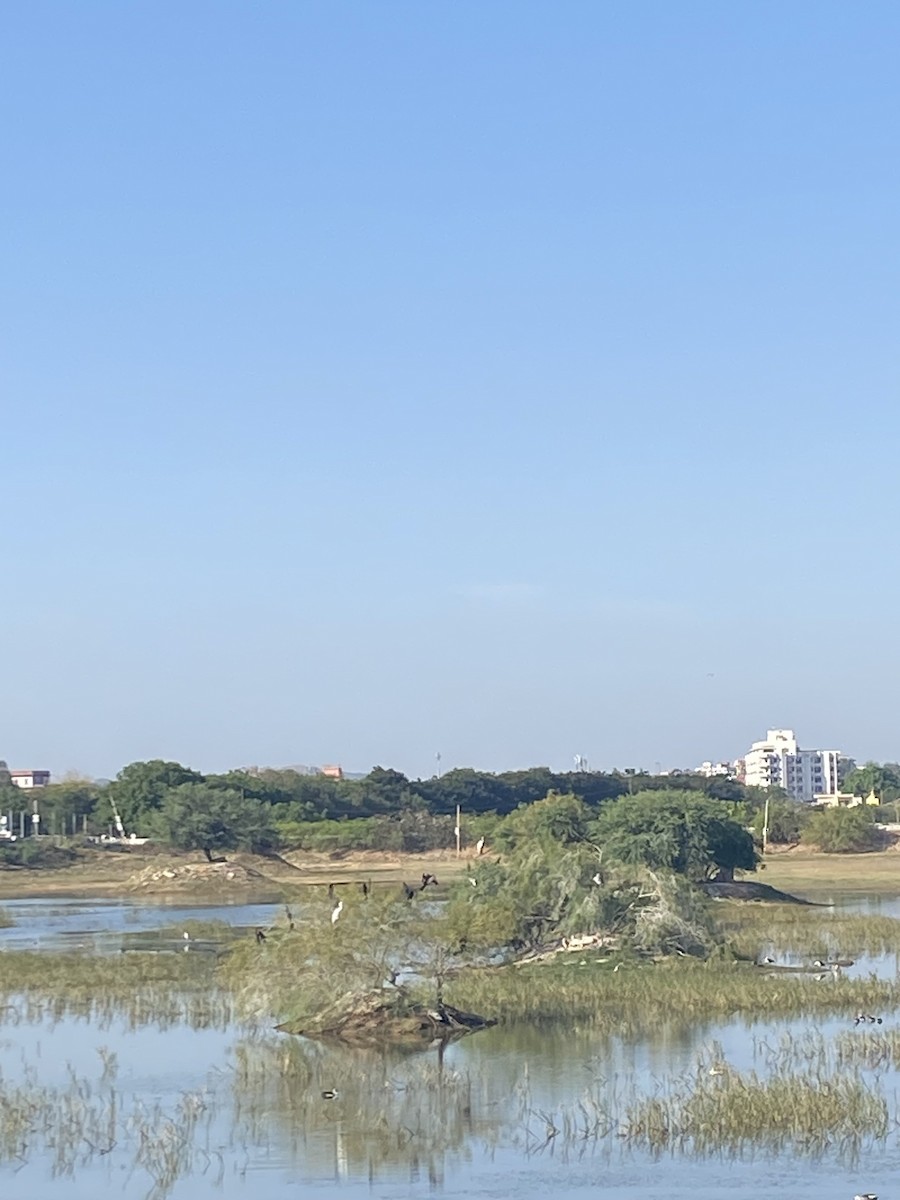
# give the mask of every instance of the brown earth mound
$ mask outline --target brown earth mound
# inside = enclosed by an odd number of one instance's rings
[[[349,993],[341,997],[315,1017],[305,1021],[287,1022],[276,1027],[279,1031],[323,1039],[337,1039],[345,1042],[362,1044],[378,1042],[417,1043],[428,1044],[435,1040],[450,1041],[475,1031],[495,1025],[496,1021],[461,1011],[449,1005],[436,1004],[432,1009],[410,1001],[401,989],[394,991],[379,989],[364,995]]]
[[[245,892],[278,894],[278,885],[259,871],[236,862],[211,863],[192,861],[183,862],[169,858],[161,858],[130,877],[126,884],[130,891],[146,893],[167,893],[207,891],[220,893]]]

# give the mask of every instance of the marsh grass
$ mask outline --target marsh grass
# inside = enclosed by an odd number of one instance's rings
[[[620,1133],[629,1143],[657,1150],[672,1145],[689,1143],[692,1150],[699,1153],[728,1151],[739,1152],[748,1144],[777,1151],[789,1146],[794,1150],[819,1151],[831,1143],[840,1142],[845,1150],[857,1150],[865,1139],[885,1139],[892,1122],[886,1100],[879,1090],[857,1074],[815,1073],[760,1078],[753,1072],[742,1074],[723,1067],[717,1075],[704,1074],[666,1086],[658,1094],[635,1101],[626,1108]]]
[[[124,954],[104,956],[70,951],[53,952],[7,951],[0,954],[0,994],[37,992],[45,996],[95,995],[99,991],[124,997],[139,987],[164,985],[186,992],[208,987],[214,978],[214,967],[204,956],[185,954]]]
[[[101,957],[90,953],[10,951],[0,954],[0,1006],[5,1024],[44,1019],[52,1022],[73,1015],[94,1020],[104,1027],[114,1020],[123,1020],[131,1027],[154,1025],[165,1027],[185,1022],[197,1028],[222,1028],[235,1017],[229,995],[217,986],[214,958],[198,954],[122,954]]]
[[[784,1032],[776,1038],[757,1038],[754,1043],[754,1055],[770,1073],[785,1073],[796,1070],[815,1071],[865,1070],[869,1071],[900,1070],[900,1031],[866,1024],[840,1032],[835,1038],[827,1039],[818,1030],[808,1030],[799,1034]]]
[[[196,1155],[198,1123],[206,1109],[206,1099],[199,1093],[185,1093],[171,1111],[159,1103],[149,1106],[125,1098],[116,1086],[115,1056],[101,1051],[102,1072],[96,1080],[70,1071],[67,1085],[47,1086],[40,1084],[32,1070],[19,1082],[0,1078],[0,1162],[23,1165],[36,1155],[47,1158],[53,1177],[74,1177],[77,1169],[115,1152],[117,1162],[130,1172],[141,1169],[150,1179],[149,1199],[162,1200],[178,1179],[191,1172]]]
[[[737,962],[698,963],[690,959],[664,960],[655,965],[624,962],[617,972],[612,961],[598,963],[593,956],[580,959],[570,955],[571,962],[463,971],[451,979],[445,990],[450,1004],[504,1021],[522,1020],[545,1026],[572,1021],[602,1031],[630,1035],[657,1028],[660,1024],[673,1021],[688,1024],[740,1015],[753,1019],[833,1013],[886,1012],[900,1005],[900,986],[895,982],[871,978],[816,982],[811,976],[776,976]]]
[[[728,944],[739,957],[757,959],[767,952],[804,955],[810,959],[851,958],[864,954],[900,953],[900,920],[891,917],[842,912],[818,907],[721,901],[712,905],[716,925]]]
[[[440,1175],[442,1158],[448,1151],[461,1149],[473,1135],[484,1143],[497,1144],[508,1123],[509,1091],[482,1074],[473,1075],[446,1065],[441,1054],[404,1054],[396,1050],[326,1046],[300,1039],[270,1039],[248,1040],[237,1047],[233,1083],[237,1137],[257,1145],[265,1140],[268,1124],[274,1120],[291,1139],[301,1130],[305,1152],[314,1154],[317,1143],[329,1145],[339,1128],[342,1157],[349,1169],[364,1176],[416,1162],[433,1180]],[[333,1099],[323,1099],[322,1091],[338,1093]]]
[[[596,1081],[579,1098],[549,1111],[530,1109],[524,1128],[526,1146],[539,1150],[550,1142],[565,1146],[613,1137],[627,1145],[657,1153],[668,1150],[702,1156],[716,1154],[742,1155],[749,1150],[820,1154],[828,1148],[853,1160],[864,1144],[884,1140],[896,1123],[878,1078],[870,1080],[843,1059],[840,1049],[815,1032],[808,1037],[792,1038],[787,1034],[775,1048],[762,1044],[763,1071],[738,1072],[725,1061],[721,1046],[713,1043],[691,1070],[677,1076],[654,1077],[652,1089],[613,1079]]]

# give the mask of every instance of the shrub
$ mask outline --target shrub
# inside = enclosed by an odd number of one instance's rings
[[[839,807],[824,809],[813,813],[803,834],[803,843],[817,846],[822,851],[828,853],[845,853],[871,851],[877,847],[879,839],[871,810],[863,806],[851,808]]]
[[[797,843],[801,838],[803,831],[810,818],[810,809],[799,802],[788,799],[776,799],[770,803],[768,817],[768,842],[775,844]],[[760,809],[755,813],[752,825],[754,834],[759,842],[762,838],[766,810]]]
[[[563,845],[581,842],[586,839],[592,813],[584,802],[573,794],[562,795],[551,792],[546,798],[527,804],[522,804],[500,822],[494,833],[494,840],[500,849],[511,850],[522,845],[550,841]]]

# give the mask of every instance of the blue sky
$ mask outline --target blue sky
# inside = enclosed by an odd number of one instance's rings
[[[894,548],[900,321],[900,9],[890,3],[341,3],[56,4],[32,0],[0,11],[1,209],[0,372],[2,545],[8,568],[0,611],[0,754],[13,764],[109,775],[134,758],[167,757],[210,771],[233,765],[340,762],[350,771],[385,764],[422,776],[441,765],[568,767],[579,752],[595,767],[676,765],[737,755],[771,725],[794,725],[804,745],[835,746],[859,757],[900,758],[894,694],[900,659],[894,619],[900,570]]]

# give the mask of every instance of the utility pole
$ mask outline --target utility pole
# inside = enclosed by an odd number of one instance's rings
[[[762,852],[764,857],[767,851],[769,828],[768,830],[769,820],[769,799],[767,795],[765,802],[762,833]]]

